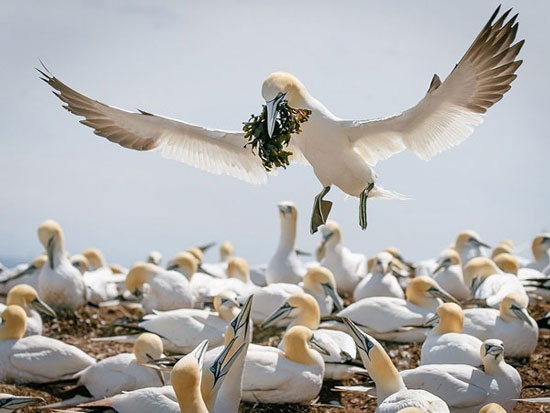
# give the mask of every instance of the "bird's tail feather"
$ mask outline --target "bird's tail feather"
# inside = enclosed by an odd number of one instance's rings
[[[411,200],[414,199],[408,196],[398,193],[397,192],[385,189],[375,184],[375,187],[369,192],[368,198],[375,198],[385,200]]]

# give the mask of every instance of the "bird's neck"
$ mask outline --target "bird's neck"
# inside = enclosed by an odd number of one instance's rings
[[[506,366],[507,366],[506,362],[501,358],[500,359],[494,360],[495,359],[489,360],[483,360],[483,365],[485,373],[486,373],[492,376],[497,376],[501,375],[506,374],[505,367]]]
[[[379,404],[388,397],[397,392],[406,388],[402,378],[389,357],[381,347],[379,350],[379,356],[376,361],[376,365],[368,371],[370,375],[376,384],[377,396]]]
[[[550,249],[538,249],[540,250],[536,250],[534,255],[535,257],[536,262],[540,265],[547,266],[550,262]]]
[[[295,219],[281,220],[281,224],[280,229],[281,229],[279,242],[278,249],[279,252],[283,251],[288,252],[294,250],[296,235],[296,228],[297,228]]]
[[[313,309],[303,310],[299,313],[298,317],[289,324],[287,330],[294,326],[303,326],[307,327],[311,330],[316,330],[319,328],[320,318],[320,313],[317,306],[317,309]]]
[[[198,413],[209,413],[208,409],[202,397],[201,392],[199,386],[195,386],[191,389],[180,389],[176,386],[174,386],[174,390],[176,394],[180,408],[181,412]]]
[[[283,342],[285,357],[291,361],[301,364],[306,365],[312,365],[317,364],[319,354],[315,352],[315,350],[310,349],[306,342],[293,342],[292,345],[285,345]]]

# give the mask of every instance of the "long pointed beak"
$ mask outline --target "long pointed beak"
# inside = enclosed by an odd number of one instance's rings
[[[440,262],[439,262],[436,268],[434,269],[432,274],[434,275],[436,274],[443,269],[446,268],[445,262],[444,260]]]
[[[4,400],[4,402],[2,405],[3,408],[11,410],[16,410],[28,406],[36,404],[45,402],[44,398],[37,397],[15,396],[10,396],[8,400]]]
[[[39,298],[37,297],[32,301],[32,305],[37,311],[54,318],[56,318],[56,314],[54,310],[43,301]]]
[[[478,240],[477,242],[478,246],[479,246],[489,249],[492,247],[487,244],[483,242]]]
[[[277,108],[279,103],[286,97],[286,93],[280,92],[275,98],[268,102],[266,102],[267,114],[267,118],[268,136],[271,138],[273,134],[277,118]]]
[[[519,319],[524,321],[530,324],[530,318],[528,313],[526,309],[522,308],[520,308],[513,306],[512,305],[511,310]]]
[[[216,245],[216,242],[214,241],[211,242],[197,247],[198,248],[203,252],[207,251],[207,250]]]
[[[214,377],[214,381],[212,387],[213,389],[219,381],[221,384],[223,378],[228,374],[232,366],[237,359],[248,343],[243,343],[228,359],[228,355],[229,355],[238,338],[234,337],[223,350],[215,360],[210,368],[210,370]]]
[[[197,362],[199,365],[200,369],[202,369],[202,367],[204,359],[205,354],[208,348],[208,340],[204,340],[193,350],[193,354],[197,360]]]
[[[338,311],[342,310],[343,309],[343,305],[341,299],[338,295],[334,288],[328,283],[323,283],[322,286],[323,290],[324,290],[326,295],[332,298],[334,306],[335,306]]]
[[[48,262],[50,266],[50,267],[53,271],[54,265],[53,255],[54,251],[54,239],[52,236],[48,241],[46,249],[47,251]]]
[[[473,278],[471,284],[471,288],[472,294],[475,294],[476,291],[479,287],[482,284],[481,279],[479,276],[477,276]]]
[[[323,344],[314,334],[313,333],[309,341],[309,342],[312,348],[316,350],[322,354],[329,356],[331,354],[330,353]]]
[[[210,276],[214,278],[218,278],[218,279],[222,278],[221,276],[214,274],[208,271],[199,263],[197,268],[197,272],[200,272]]]
[[[443,300],[445,302],[452,302],[460,306],[460,302],[451,295],[445,291],[439,288],[433,286],[428,289],[428,293],[434,297],[435,298],[439,298]]]
[[[349,318],[343,318],[343,321],[346,325],[350,334],[354,341],[358,349],[362,351],[368,356],[368,351],[366,348],[365,342],[366,334],[359,329]]]
[[[27,268],[19,273],[0,282],[1,283],[9,281],[16,279],[33,272],[37,269],[36,266],[33,265],[29,265]]]
[[[440,317],[438,316],[440,315],[436,314],[435,315],[426,321],[424,322],[423,326],[426,327],[430,327],[436,324],[436,322],[438,322]]]
[[[247,338],[247,333],[250,325],[250,321],[251,311],[253,300],[253,295],[250,295],[248,298],[241,311],[231,322],[232,327],[234,332],[234,337],[240,336],[244,336],[245,342]],[[244,330],[241,335],[241,330],[244,326]]]
[[[272,324],[276,321],[286,318],[290,313],[292,310],[294,308],[287,303],[284,303],[283,305],[278,308],[269,316],[262,322],[260,326],[261,328],[265,328]]]

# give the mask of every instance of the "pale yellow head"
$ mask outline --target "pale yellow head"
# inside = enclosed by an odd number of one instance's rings
[[[405,293],[407,300],[412,303],[424,307],[430,307],[439,305],[438,299],[445,301],[457,302],[450,294],[443,290],[435,280],[427,276],[414,277],[407,286]]]
[[[477,257],[470,260],[465,266],[463,272],[464,281],[467,286],[471,287],[474,279],[479,278],[480,283],[489,276],[501,272],[495,263],[490,259],[486,257]]]
[[[177,271],[183,274],[190,280],[195,273],[198,269],[199,263],[197,259],[192,253],[188,252],[180,252],[167,263],[167,269]]]
[[[320,309],[318,304],[314,297],[305,293],[296,293],[289,296],[285,301],[287,303],[293,308],[288,317],[295,318],[291,325],[300,325],[308,328],[312,330],[315,330],[319,328],[320,318]]]
[[[462,333],[463,329],[464,315],[461,307],[454,303],[445,303],[440,305],[437,309],[437,314],[439,318],[439,325],[435,328],[439,334],[454,333]]]
[[[489,403],[482,407],[479,411],[479,413],[507,413],[505,409],[503,407],[496,403]]]
[[[540,234],[535,237],[532,244],[532,249],[533,255],[536,260],[540,260],[546,253],[547,255],[550,250],[550,233],[546,233],[544,234]]]
[[[204,257],[203,251],[200,248],[196,247],[192,247],[188,249],[187,252],[191,253],[197,260],[200,264],[201,262],[202,264]]]
[[[113,274],[123,274],[127,271],[121,265],[117,264],[110,264],[109,267],[111,270]]]
[[[249,283],[249,267],[247,261],[243,258],[237,257],[233,257],[235,258],[230,259],[228,263],[226,273],[229,278],[236,278],[240,280],[245,283]]]
[[[320,228],[323,239],[324,244],[328,246],[334,246],[340,244],[342,240],[342,233],[339,224],[335,221],[327,221],[327,223]]]
[[[82,252],[82,254],[88,261],[90,269],[96,269],[108,266],[102,253],[99,249],[95,248],[89,248]]]
[[[27,310],[30,303],[31,303],[39,297],[37,292],[32,286],[25,284],[18,284],[10,289],[8,293],[6,301],[7,305],[17,305]]]
[[[528,298],[524,294],[514,293],[510,293],[501,301],[500,306],[500,315],[503,320],[509,322],[513,322],[519,320],[525,321],[531,325],[530,317],[528,313]]]
[[[225,262],[226,262],[231,258],[233,257],[234,253],[234,248],[233,244],[229,241],[224,241],[220,246],[220,261]]]
[[[8,305],[1,315],[3,321],[0,327],[0,340],[17,340],[23,337],[26,329],[27,317],[24,309],[17,305]]]
[[[491,256],[493,259],[500,254],[505,253],[513,254],[513,247],[511,247],[507,241],[503,241],[497,245],[493,250]]]
[[[502,253],[495,257],[494,260],[495,263],[503,272],[517,275],[519,268],[519,264],[517,259],[512,255],[508,253]]]
[[[456,239],[455,243],[455,247],[459,250],[466,248],[467,246],[475,244],[481,241],[480,237],[476,231],[470,230],[465,230],[460,232]]]
[[[308,269],[304,277],[304,288],[309,291],[312,291],[316,293],[320,293],[323,292],[323,284],[327,284],[335,290],[336,288],[336,284],[334,276],[328,268],[318,266],[316,267],[312,267]]]
[[[274,99],[281,93],[286,94],[285,98],[290,106],[296,108],[306,108],[306,101],[308,94],[306,89],[302,83],[294,76],[289,73],[283,72],[274,72],[265,79],[262,86],[262,96],[266,102],[272,101]]]
[[[390,253],[386,252],[381,252],[376,255],[374,261],[372,265],[372,272],[374,273],[385,274],[389,273],[392,269],[394,258]]]
[[[322,357],[309,347],[310,343],[316,343],[314,332],[308,328],[303,326],[294,326],[285,332],[282,343],[283,350],[285,354],[286,358],[297,363],[308,365],[316,364],[320,361],[322,364]]]
[[[153,360],[161,358],[163,353],[163,345],[162,341],[158,335],[150,333],[142,333],[137,339],[134,345],[134,353],[136,360],[139,364],[144,364]]]
[[[82,254],[77,254],[70,257],[70,260],[73,266],[75,267],[83,274],[87,271],[89,267],[89,263],[86,257]]]
[[[150,278],[154,276],[161,271],[161,268],[153,264],[140,262],[134,265],[129,271],[126,277],[125,283],[126,287],[130,292],[135,293],[142,290],[143,284],[147,282]]]
[[[30,265],[34,267],[35,270],[40,271],[44,265],[47,261],[47,255],[43,254],[41,255],[40,255],[33,260]]]
[[[439,263],[444,262],[449,265],[460,265],[461,263],[460,257],[458,253],[455,249],[451,249],[450,248],[443,250],[440,254],[439,259]]]
[[[482,359],[484,370],[487,374],[491,375],[495,374],[495,369],[500,363],[504,362],[504,345],[502,341],[497,339],[490,339],[484,341],[481,346],[480,353]]]
[[[146,262],[150,263],[161,266],[160,265],[162,261],[162,254],[158,251],[157,251],[154,250],[149,252]]]
[[[63,254],[64,246],[64,237],[63,232],[59,224],[53,220],[46,220],[38,227],[38,236],[41,243],[46,250],[49,263],[52,269],[54,268],[54,256]]]
[[[240,305],[237,300],[237,294],[233,291],[229,290],[225,290],[217,294],[214,298],[213,305],[215,310],[224,321],[229,322],[234,319],[233,318],[237,316],[240,311]]]

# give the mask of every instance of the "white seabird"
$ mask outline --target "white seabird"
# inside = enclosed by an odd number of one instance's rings
[[[266,102],[268,135],[272,135],[277,122],[279,103],[286,100],[291,107],[312,111],[309,120],[302,125],[301,135],[292,137],[287,149],[292,153],[291,162],[309,163],[324,189],[315,199],[311,224],[312,233],[325,222],[332,204],[322,199],[334,184],[350,196],[360,197],[360,224],[363,229],[367,227],[366,204],[367,197],[393,199],[403,197],[374,185],[377,179],[373,168],[378,162],[404,150],[408,149],[423,160],[429,160],[437,154],[459,144],[473,133],[474,127],[482,122],[482,115],[509,90],[522,61],[515,59],[525,41],[514,43],[517,31],[516,15],[507,20],[510,10],[497,19],[499,6],[444,82],[435,74],[426,94],[417,105],[397,115],[371,120],[345,120],[334,115],[319,101],[312,96],[301,82],[291,74],[278,72],[268,75],[262,86],[262,95]],[[141,111],[134,113],[109,106],[78,93],[48,73],[42,74],[69,111],[85,118],[82,123],[94,129],[95,133],[127,148],[142,151],[158,149],[164,157],[178,160],[215,174],[226,174],[253,183],[266,183],[267,174],[260,159],[248,148],[244,148],[244,132],[233,132],[207,128]]]

